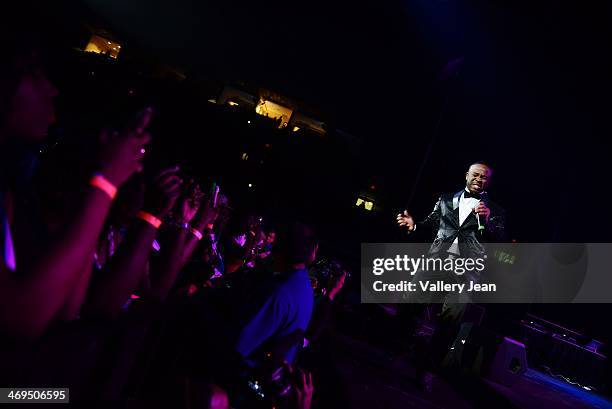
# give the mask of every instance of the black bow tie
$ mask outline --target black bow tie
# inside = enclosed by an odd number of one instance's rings
[[[482,195],[479,193],[472,193],[468,191],[464,191],[464,198],[476,198],[474,199],[482,200]]]

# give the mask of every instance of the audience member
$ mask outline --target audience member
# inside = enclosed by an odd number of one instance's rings
[[[265,354],[267,347],[298,330],[305,332],[311,317],[313,304],[313,291],[311,286],[307,268],[315,260],[318,247],[315,237],[311,229],[301,223],[289,226],[279,240],[279,246],[275,268],[278,274],[274,283],[257,294],[244,312],[246,319],[240,329],[236,344],[236,349],[245,359],[250,360],[253,364],[258,360],[257,355]],[[288,349],[284,357],[287,361],[292,362],[295,356],[297,346]]]

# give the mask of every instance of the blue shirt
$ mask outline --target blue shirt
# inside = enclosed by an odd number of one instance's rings
[[[264,302],[256,305],[255,312],[251,314],[246,324],[241,330],[236,343],[236,349],[245,359],[265,343],[273,343],[299,330],[305,333],[311,318],[313,307],[313,291],[307,269],[303,269],[287,273],[274,287]],[[297,347],[292,347],[284,357],[288,362],[292,362],[297,351]]]

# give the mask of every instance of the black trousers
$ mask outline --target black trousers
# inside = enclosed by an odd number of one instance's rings
[[[465,292],[445,292],[436,293],[419,291],[414,293],[406,294],[406,304],[401,305],[400,313],[402,325],[407,325],[402,331],[415,341],[415,363],[418,377],[425,373],[434,370],[440,366],[458,332],[467,307],[471,300]],[[431,282],[442,281],[446,283],[462,283],[467,286],[470,281],[477,281],[477,277],[463,274],[459,275],[452,271],[429,271],[419,270],[413,277],[412,281],[419,286],[418,281],[427,280]],[[422,316],[427,306],[433,303],[442,303],[442,310],[435,319],[435,330],[428,343],[421,337],[414,337],[419,316]],[[449,253],[445,255],[444,259],[456,259],[457,255]]]

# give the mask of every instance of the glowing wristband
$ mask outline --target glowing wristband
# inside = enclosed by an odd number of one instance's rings
[[[90,179],[89,184],[92,186],[97,188],[101,190],[108,195],[111,200],[113,200],[117,193],[117,187],[113,184],[101,174],[96,174]]]
[[[198,241],[203,239],[203,234],[195,228],[191,227],[190,229],[189,227],[189,231],[196,237]]]
[[[145,211],[139,211],[137,215],[137,217],[153,226],[153,227],[158,230],[162,223],[162,221],[153,215]]]
[[[210,230],[212,230],[214,228],[214,224],[210,223],[212,224],[207,224],[206,228]]]

